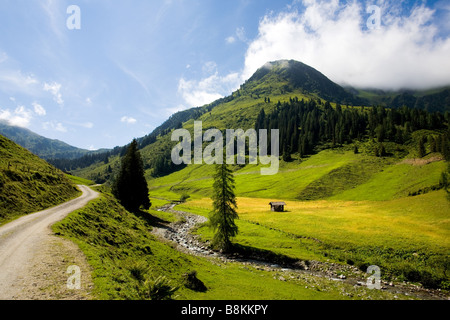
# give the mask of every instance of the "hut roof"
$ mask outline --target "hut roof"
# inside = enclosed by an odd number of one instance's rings
[[[270,202],[269,205],[274,206],[282,205],[286,205],[286,203],[284,202]]]

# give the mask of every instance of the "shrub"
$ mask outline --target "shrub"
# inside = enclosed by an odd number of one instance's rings
[[[203,292],[207,291],[207,288],[203,282],[197,278],[197,273],[195,270],[190,272],[183,275],[184,281],[184,285],[185,287],[194,291]]]
[[[186,200],[190,198],[190,194],[189,196],[187,193],[183,193],[181,196],[179,201],[181,202],[185,202]]]
[[[143,281],[145,280],[145,276],[149,270],[149,266],[144,262],[140,261],[136,261],[131,263],[130,264],[128,267],[129,272],[130,271],[131,276],[135,279],[139,281]]]
[[[157,300],[171,300],[173,296],[178,289],[178,287],[172,287],[169,282],[164,276],[160,276],[155,279],[147,279],[141,288],[141,292],[140,296],[144,299]]]

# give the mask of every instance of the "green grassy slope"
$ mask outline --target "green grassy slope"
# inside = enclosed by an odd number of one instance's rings
[[[407,196],[428,187],[437,186],[442,172],[446,167],[446,163],[437,156],[435,161],[431,162],[423,161],[418,164],[411,159],[397,158],[393,157],[381,158],[365,154],[355,154],[351,151],[342,148],[334,150],[324,150],[301,161],[297,159],[291,162],[280,162],[279,174],[268,176],[264,176],[260,174],[261,165],[235,166],[236,196],[268,198],[287,200],[306,200],[329,199],[356,200],[387,200]],[[156,197],[163,197],[174,200],[179,199],[182,194],[187,194],[194,198],[207,196],[211,196],[212,184],[213,166],[203,165],[189,165],[184,169],[164,177],[149,180],[150,194]]]
[[[67,177],[60,171],[27,150],[19,146],[10,140],[0,135],[0,224],[21,215],[39,211],[52,206],[59,204],[77,196],[80,193]]]
[[[174,249],[170,244],[158,241],[150,232],[152,225],[162,218],[157,211],[143,212],[138,216],[127,211],[108,193],[93,201],[84,208],[73,213],[62,221],[54,225],[53,229],[59,235],[70,238],[77,243],[86,255],[94,270],[95,297],[99,299],[147,299],[145,280],[163,276],[173,286],[179,286],[175,299],[192,300],[202,299],[209,300],[263,300],[272,299],[291,300],[300,299],[304,300],[353,299],[393,299],[393,294],[377,290],[370,290],[318,277],[313,277],[306,275],[291,277],[284,274],[285,279],[280,282],[281,273],[238,263],[226,263],[219,259],[208,259],[184,254]],[[206,286],[206,292],[200,292],[189,289],[185,286],[183,275],[195,270],[198,277]]]

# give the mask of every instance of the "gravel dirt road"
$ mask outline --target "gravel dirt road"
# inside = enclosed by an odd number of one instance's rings
[[[77,246],[69,241],[55,236],[50,228],[52,224],[63,219],[70,213],[83,207],[90,201],[98,197],[98,193],[86,186],[77,186],[82,192],[81,196],[58,206],[39,212],[24,216],[0,227],[0,300],[33,299],[84,299],[88,295],[89,279],[85,279],[83,290],[67,290],[67,279],[71,276],[67,272],[68,265],[79,265],[82,275],[89,275],[88,266],[84,257]]]

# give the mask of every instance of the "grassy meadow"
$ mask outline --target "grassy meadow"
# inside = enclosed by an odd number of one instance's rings
[[[447,164],[443,161],[431,162],[425,165],[416,165],[410,164],[399,158],[377,158],[365,153],[354,154],[350,147],[333,150],[325,150],[307,158],[300,159],[295,158],[290,162],[280,161],[280,166],[277,174],[264,176],[260,174],[260,169],[267,166],[259,165],[233,166],[236,185],[235,195],[243,197],[272,198],[287,200],[311,200],[324,199],[347,200],[387,200],[404,197],[425,187],[429,186],[438,185],[441,172],[445,170]],[[178,200],[183,193],[188,194],[193,198],[197,198],[211,195],[214,170],[214,166],[204,165],[191,165],[181,170],[160,178],[150,179],[149,184],[151,196],[162,197],[173,200]]]
[[[93,294],[96,299],[131,299],[136,300],[149,298],[147,289],[151,286],[153,279],[163,276],[167,284],[178,289],[174,298],[184,300],[327,300],[364,299],[409,299],[408,297],[379,290],[372,290],[305,274],[298,274],[287,271],[265,269],[234,262],[226,262],[217,258],[202,258],[177,251],[170,243],[158,240],[151,232],[155,221],[172,220],[169,214],[164,215],[152,209],[138,214],[127,212],[109,193],[103,193],[100,198],[91,202],[84,208],[73,213],[62,221],[54,225],[53,229],[57,235],[66,237],[77,243],[86,256],[94,271],[92,275],[95,287]],[[191,290],[186,286],[185,273],[196,271],[197,277],[206,287],[206,291]],[[165,204],[160,199],[159,204]]]
[[[432,153],[420,164],[397,157],[377,158],[364,151],[356,155],[351,150],[341,149],[337,150],[325,150],[305,159],[295,159],[291,162],[281,162],[279,173],[272,176],[260,176],[260,166],[234,166],[240,232],[234,241],[244,246],[265,250],[297,259],[327,261],[354,265],[362,269],[373,264],[381,266],[384,278],[425,282],[426,286],[447,288],[449,284],[448,276],[450,244],[449,204],[445,190],[421,192],[429,187],[438,185],[441,173],[447,167],[444,161],[426,160],[434,158]],[[198,166],[192,165],[170,175],[150,181],[150,196],[176,200],[183,194],[190,195],[188,202],[178,206],[179,209],[207,216],[211,209],[211,193],[213,166]],[[283,201],[287,203],[286,212],[278,213],[270,212],[269,201]],[[212,231],[206,225],[195,231],[206,241],[212,238]]]
[[[238,198],[238,211],[240,219],[238,225],[240,232],[234,242],[247,246],[267,250],[290,257],[306,260],[330,261],[355,265],[363,269],[372,264],[380,266],[388,279],[414,280],[413,277],[429,277],[430,286],[443,282],[447,283],[448,262],[450,223],[448,219],[448,201],[444,190],[410,198],[403,198],[386,201],[359,201],[325,200],[303,202],[297,201],[286,201],[286,212],[271,212],[268,204],[271,199],[261,198]],[[207,216],[212,207],[211,199],[206,198],[191,201],[177,208]],[[213,234],[205,225],[196,232],[206,240],[210,240]],[[421,275],[416,275],[412,270],[417,270]]]

